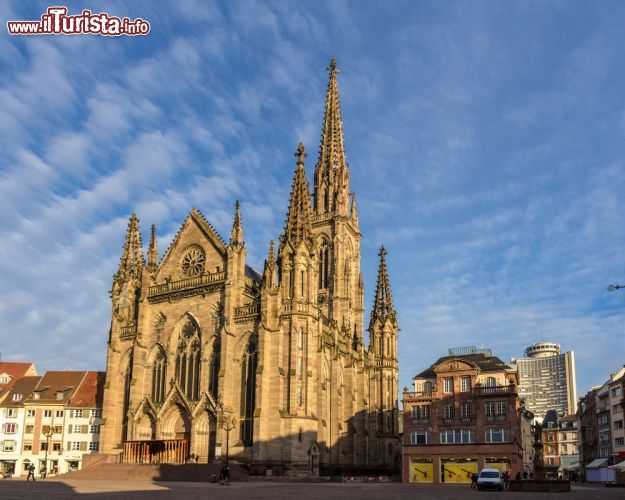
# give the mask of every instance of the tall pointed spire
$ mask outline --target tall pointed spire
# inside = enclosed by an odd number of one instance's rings
[[[151,227],[151,234],[149,246],[148,251],[147,268],[148,272],[153,273],[156,269],[158,265],[158,253],[156,237],[156,229],[154,223]]]
[[[304,159],[308,156],[304,149],[304,145],[300,142],[297,150],[294,154],[297,158],[297,165],[294,176],[286,222],[285,232],[284,237],[291,242],[294,246],[302,240],[312,242],[312,227],[311,222],[312,214],[310,189],[305,170]]]
[[[273,289],[276,285],[276,280],[277,270],[275,257],[274,250],[274,241],[273,238],[270,242],[269,252],[268,257],[265,261],[263,276],[263,284],[266,288]]]
[[[238,199],[235,204],[235,212],[232,230],[231,229],[231,234],[230,245],[234,247],[239,248],[243,247],[243,231],[240,214],[240,205]]]
[[[140,279],[142,267],[144,266],[144,258],[142,248],[141,236],[139,228],[139,221],[134,212],[129,221],[126,237],[118,271],[115,277],[119,280],[134,279]]]
[[[315,174],[315,205],[318,213],[341,210],[346,211],[348,207],[349,187],[349,169],[345,157],[344,143],[337,76],[339,70],[333,55],[328,69],[329,75],[320,148]]]
[[[373,310],[371,312],[371,320],[370,327],[378,319],[384,321],[389,318],[394,322],[396,321],[396,312],[394,308],[391,293],[389,276],[385,259],[387,253],[383,245],[379,252],[380,260],[376,288]]]

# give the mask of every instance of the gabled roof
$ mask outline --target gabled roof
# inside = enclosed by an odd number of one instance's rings
[[[180,227],[173,240],[167,249],[158,265],[158,269],[162,269],[162,267],[170,257],[172,252],[176,246],[184,229],[189,221],[194,221],[200,230],[212,244],[222,257],[225,257],[227,249],[226,244],[215,228],[211,225],[201,212],[197,209],[193,208]]]
[[[11,389],[7,393],[6,397],[1,405],[4,407],[22,407],[26,399],[31,396],[34,389],[42,377],[36,376],[27,376],[15,379]],[[19,401],[13,401],[13,394],[18,394],[22,395]]]
[[[73,396],[88,372],[84,371],[47,371],[34,389],[34,393],[39,395],[37,400],[33,394],[24,402],[28,403],[34,403],[39,404],[43,403],[66,404]],[[56,396],[60,393],[61,397]]]
[[[82,382],[69,403],[69,407],[74,407],[93,408],[102,407],[105,378],[105,372],[88,371],[86,374]]]
[[[33,363],[9,362],[0,362],[0,377],[4,374],[9,375],[9,381],[4,384],[0,384],[0,402],[10,390],[17,379],[26,376],[36,376],[36,370]]]
[[[495,356],[487,356],[482,353],[477,354],[450,356],[440,357],[434,364],[414,377],[412,379],[423,378],[428,379],[437,378],[433,368],[445,361],[453,359],[460,359],[477,365],[481,372],[498,372],[511,369],[510,367],[499,358]]]

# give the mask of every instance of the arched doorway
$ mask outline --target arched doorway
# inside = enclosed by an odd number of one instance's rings
[[[179,410],[179,414],[174,422],[173,430],[175,439],[185,439],[189,440],[191,436],[191,424],[190,419],[186,413],[187,412],[180,412]]]

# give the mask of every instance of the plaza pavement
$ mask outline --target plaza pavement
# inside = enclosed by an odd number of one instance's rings
[[[353,500],[386,499],[414,499],[459,500],[501,497],[514,500],[526,500],[540,498],[556,498],[565,500],[584,499],[625,499],[625,489],[609,489],[602,485],[573,486],[572,493],[548,493],[479,492],[466,485],[405,485],[396,483],[376,484],[309,483],[243,482],[225,486],[209,483],[126,481],[79,480],[40,480],[35,483],[14,479],[0,481],[0,500],[27,499],[58,500],[78,498],[89,500],[109,499],[114,500],[129,499],[150,500],[173,499],[216,499],[220,500],[237,499],[268,499],[272,500],[312,498],[326,500],[349,498]]]

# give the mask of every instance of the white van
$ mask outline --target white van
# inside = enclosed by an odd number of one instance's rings
[[[504,486],[503,479],[501,473],[499,469],[491,468],[483,468],[479,473],[477,481],[477,486],[478,490],[488,489],[492,489],[503,490]]]

